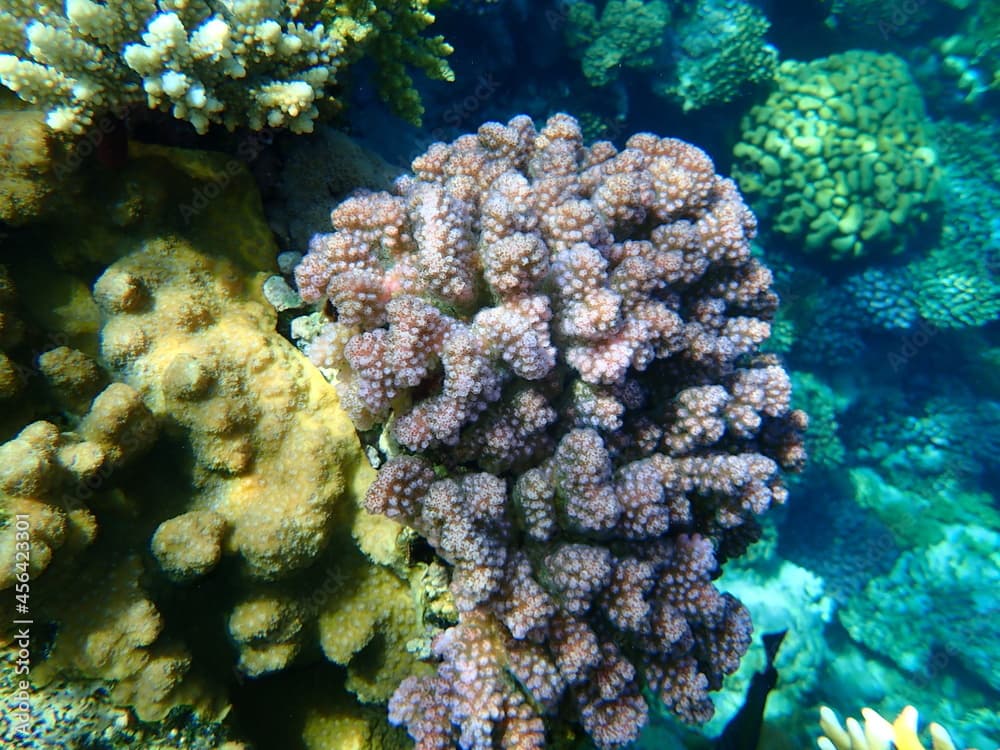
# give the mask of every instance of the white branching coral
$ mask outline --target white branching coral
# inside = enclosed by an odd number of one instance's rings
[[[213,123],[253,128],[286,127],[295,132],[310,132],[319,113],[317,103],[325,97],[339,70],[359,55],[362,43],[387,33],[364,7],[356,16],[347,11],[325,23],[326,0],[67,0],[63,3],[8,0],[0,14],[0,82],[26,100],[48,109],[47,123],[58,132],[80,133],[92,125],[97,114],[141,103],[190,122],[201,134]],[[441,39],[416,39],[411,41],[409,60],[439,78],[451,73],[440,58],[451,50]],[[413,37],[434,18],[423,10],[424,2],[397,4],[402,33]]]

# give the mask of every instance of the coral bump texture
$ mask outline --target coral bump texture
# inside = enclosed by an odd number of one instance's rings
[[[757,353],[777,304],[770,273],[749,252],[756,224],[732,181],[718,176],[709,157],[690,143],[637,134],[620,150],[607,141],[585,146],[575,119],[556,114],[540,130],[524,115],[428,149],[390,192],[357,194],[333,210],[334,233],[316,236],[295,274],[300,293],[336,313],[308,350],[317,365],[335,370],[343,404],[361,430],[384,424],[395,450],[366,495],[367,509],[410,524],[453,568],[451,587],[460,620],[432,642],[438,675],[405,679],[390,702],[390,719],[406,726],[420,748],[542,748],[547,732],[564,720],[579,724],[601,748],[633,741],[648,717],[643,688],[687,721],[704,722],[714,711],[709,695],[736,668],[750,641],[748,610],[712,584],[724,559],[742,554],[760,532],[754,517],[786,498],[779,471],[801,466],[805,414],[790,409],[790,379],[774,358]]]

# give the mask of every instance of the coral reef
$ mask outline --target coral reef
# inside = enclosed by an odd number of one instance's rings
[[[849,297],[846,303],[861,313],[856,320],[866,329],[911,329],[925,324],[938,329],[956,329],[984,326],[1000,316],[1000,284],[997,279],[997,258],[1000,254],[1000,225],[994,218],[1000,210],[1000,161],[991,145],[999,134],[995,124],[973,125],[958,121],[944,120],[934,127],[935,143],[943,173],[943,197],[949,208],[943,218],[940,238],[926,254],[903,265],[871,268],[846,280],[843,286]]]
[[[845,448],[838,434],[838,413],[846,406],[831,387],[809,372],[793,372],[791,376],[794,394],[793,403],[810,416],[810,428],[806,438],[806,445],[810,460],[810,467],[814,470],[818,467],[833,469],[842,465],[845,460]]]
[[[26,531],[30,560],[25,567],[32,582],[32,612],[39,621],[60,621],[59,636],[43,664],[33,665],[32,678],[43,684],[59,674],[112,681],[112,697],[120,705],[132,705],[145,718],[160,719],[177,703],[197,706],[207,716],[219,716],[220,709],[205,692],[200,680],[188,679],[190,657],[184,649],[159,639],[163,626],[161,615],[138,582],[143,568],[137,557],[105,556],[96,566],[91,552],[98,533],[98,513],[114,500],[105,489],[108,480],[148,451],[157,435],[158,425],[134,389],[122,383],[112,383],[97,395],[73,432],[62,432],[50,422],[36,422],[24,428],[16,438],[0,446],[0,512],[5,520],[0,530],[0,561],[4,562],[0,588],[10,589],[21,566],[15,564],[15,550],[24,550],[22,531]],[[70,379],[65,365],[55,382],[72,387],[91,381],[93,362],[78,369],[80,378]],[[53,357],[84,363],[84,357],[54,350],[45,369],[51,373]],[[65,607],[67,592],[73,604]],[[24,525],[10,521],[16,516]]]
[[[863,726],[852,717],[847,719],[845,728],[832,710],[825,706],[820,709],[820,725],[825,734],[816,740],[820,750],[878,750],[892,746],[914,750],[925,750],[918,736],[918,711],[912,706],[906,706],[892,723],[870,708],[862,708]],[[932,750],[955,750],[955,746],[946,730],[938,724],[933,723],[927,728],[932,740]]]
[[[152,750],[175,750],[180,746],[194,750],[246,750],[247,746],[238,742],[226,740],[227,730],[223,723],[200,720],[188,712],[181,712],[162,722],[141,722],[129,710],[116,706],[108,694],[113,687],[109,682],[93,681],[56,681],[28,693],[34,712],[30,739],[18,733],[16,723],[8,718],[16,715],[26,694],[18,692],[15,651],[5,647],[0,655],[0,704],[3,708],[5,719],[0,725],[0,740],[5,747],[72,748],[99,747],[108,750],[123,750],[138,746]]]
[[[1000,403],[977,397],[955,382],[945,382],[937,395],[912,404],[899,400],[887,414],[873,411],[871,405],[891,403],[889,394],[864,394],[856,400],[846,418],[845,441],[851,453],[848,476],[853,484],[855,500],[889,527],[904,547],[925,546],[939,541],[943,527],[956,524],[1000,528],[1000,514],[988,489],[995,471],[993,458],[1000,445]],[[948,497],[950,502],[940,502],[940,497]]]
[[[734,176],[743,191],[766,212],[773,212],[774,230],[810,254],[818,253],[833,260],[871,259],[902,252],[935,211],[939,193],[939,169],[926,126],[923,100],[903,61],[894,55],[852,51],[805,63],[786,61],[778,68],[777,87],[764,104],[755,106],[742,122],[742,140],[734,148]]]
[[[338,407],[334,392],[291,346],[274,333],[274,314],[228,262],[199,255],[178,242],[158,241],[112,265],[95,283],[94,294],[106,318],[102,334],[102,353],[119,377],[134,384],[169,434],[181,436],[192,452],[194,485],[180,513],[161,522],[150,539],[153,555],[168,578],[184,582],[207,574],[226,557],[238,557],[243,564],[227,622],[229,636],[239,653],[238,669],[250,677],[281,670],[317,642],[328,660],[348,666],[348,687],[366,701],[385,700],[404,676],[420,671],[405,646],[423,634],[410,588],[394,574],[375,566],[360,553],[345,531],[353,526],[358,544],[377,559],[390,562],[392,556],[379,548],[380,539],[397,531],[395,525],[357,518],[359,501],[373,474],[348,419]],[[369,645],[378,633],[378,668],[350,663]],[[317,595],[316,574],[334,578]]]
[[[889,573],[898,559],[903,540],[897,540],[889,526],[879,520],[879,515],[870,511],[869,507],[854,501],[840,475],[824,473],[814,477],[807,472],[801,486],[794,488],[811,499],[808,503],[792,503],[782,522],[778,548],[782,558],[797,563],[823,578],[825,592],[839,605],[844,604],[874,579]],[[812,532],[818,527],[827,531],[820,538]]]
[[[329,200],[343,200],[355,190],[364,189],[375,190],[388,189],[400,170],[388,164],[376,154],[365,149],[343,133],[321,124],[312,137],[283,140],[277,144],[283,155],[282,169],[279,178],[279,191],[266,205],[269,223],[289,248],[306,247],[311,236],[324,230],[329,225]]]
[[[294,351],[266,332],[273,327],[267,307],[228,280],[237,277],[236,271],[168,242],[160,242],[113,265],[95,282],[94,295],[106,318],[101,343],[103,357],[123,380],[138,389],[155,415],[185,436],[194,453],[197,492],[191,510],[213,514],[169,522],[202,529],[207,539],[225,540],[226,553],[240,555],[255,578],[274,579],[309,564],[324,547],[336,504],[348,488],[357,461],[351,424],[337,413],[327,388],[316,388],[315,374],[296,363]],[[178,530],[162,529],[156,534],[165,557],[176,565],[182,558],[166,549]],[[205,561],[219,552],[184,550],[193,566],[202,569]]]
[[[953,746],[997,748],[996,614],[1000,416],[999,346],[1000,174],[996,148],[997,0],[774,2],[730,0],[458,0],[434,25],[464,43],[454,63],[460,86],[421,85],[428,131],[383,116],[379,93],[413,121],[422,110],[409,74],[448,78],[445,43],[428,35],[436,0],[9,0],[0,10],[0,85],[0,150],[0,590],[9,598],[18,573],[31,584],[31,740],[36,746],[258,748],[601,747],[696,748],[714,745],[765,660],[758,633],[788,628],[759,743],[770,750],[815,746],[815,705],[868,707],[888,718],[909,702],[950,729]],[[910,710],[894,726],[825,720],[825,748],[949,746],[941,733],[919,734]],[[633,131],[667,126],[719,156],[736,146],[735,171],[758,209],[764,241],[735,186],[694,146]],[[0,705],[11,712],[15,633],[0,625]],[[813,470],[788,482],[797,500],[759,517],[786,497],[783,472],[802,464],[804,438]],[[414,166],[397,170],[322,123],[333,118],[363,144]],[[5,713],[0,746],[25,742]],[[26,535],[32,560],[18,568],[14,552]],[[778,73],[772,41],[790,61]]]
[[[20,96],[47,109],[47,123],[55,132],[83,133],[105,114],[121,115],[127,107],[143,103],[189,122],[201,134],[214,123],[255,129],[286,127],[295,132],[310,132],[323,104],[337,104],[332,95],[343,68],[370,51],[381,64],[376,76],[379,88],[400,114],[418,122],[422,109],[405,66],[414,64],[436,78],[450,79],[453,75],[443,59],[452,50],[440,37],[425,38],[418,35],[434,18],[427,10],[428,0],[398,0],[377,3],[355,0],[333,4],[320,0],[238,0],[222,3],[139,0],[73,0],[67,4],[15,1],[0,13],[0,81]]]
[[[1000,533],[975,526],[952,526],[944,528],[942,540],[929,547],[904,552],[889,575],[874,580],[839,613],[840,620],[856,641],[884,654],[906,671],[912,673],[922,671],[930,661],[934,649],[947,647],[968,669],[976,673],[996,690],[1000,688],[1000,677],[994,668],[995,655],[1000,647],[1000,629],[994,616],[997,607],[988,593],[1000,586]],[[918,620],[922,627],[903,633],[897,623]]]
[[[755,635],[754,641],[736,673],[726,680],[724,688],[715,699],[718,711],[706,728],[710,735],[718,735],[743,705],[752,676],[766,667],[767,655],[759,634],[788,630],[774,664],[780,675],[780,688],[770,695],[767,706],[767,720],[776,725],[795,719],[821,680],[829,649],[824,637],[825,626],[833,619],[834,603],[826,589],[824,580],[815,574],[774,554],[759,559],[756,546],[750,556],[727,568],[717,583],[742,601],[753,616]]]
[[[653,66],[656,52],[663,43],[664,32],[671,19],[670,6],[662,0],[609,0],[603,7],[599,15],[596,6],[586,0],[568,4],[566,35],[568,44],[581,59],[581,66],[586,79],[594,86],[601,86],[615,80],[620,68],[647,69]]]
[[[953,79],[964,96],[964,103],[974,103],[989,93],[1000,90],[1000,2],[993,0],[971,3],[965,0],[970,9],[957,33],[935,39],[931,45],[940,61],[939,68],[942,75]]]
[[[54,143],[42,113],[28,110],[7,111],[0,108],[0,221],[12,226],[18,226],[49,212],[55,203],[54,195],[60,183],[54,172],[54,165],[63,154],[58,144]]]
[[[542,715],[554,715],[563,697],[572,695],[573,718],[602,747],[630,742],[646,719],[646,704],[635,688],[640,677],[670,710],[690,721],[705,721],[713,711],[708,692],[736,667],[749,642],[749,616],[735,598],[717,591],[711,582],[723,560],[741,554],[758,534],[754,516],[786,498],[779,470],[801,465],[804,414],[791,410],[789,378],[772,357],[756,354],[776,305],[769,272],[749,254],[756,223],[731,181],[718,177],[708,156],[685,142],[640,133],[621,151],[604,141],[585,148],[576,120],[556,114],[539,130],[524,116],[430,148],[390,192],[368,193],[345,200],[332,213],[334,233],[316,236],[294,274],[303,300],[323,303],[333,317],[307,347],[312,360],[335,373],[340,399],[360,430],[383,425],[392,454],[366,495],[366,508],[413,526],[453,568],[451,586],[460,622],[434,638],[432,652],[440,661],[436,676],[406,679],[389,702],[392,720],[406,725],[420,747],[542,746]]]
[[[976,4],[971,0],[925,0],[909,3],[886,3],[881,0],[831,0],[827,25],[840,30],[853,38],[859,36],[870,41],[875,38],[882,42],[892,38],[909,37],[947,9],[964,9]]]
[[[746,87],[772,80],[777,66],[777,51],[763,40],[770,23],[758,8],[741,0],[700,0],[693,4],[662,2],[658,0],[610,0],[599,13],[593,3],[581,0],[566,5],[566,41],[574,55],[580,57],[583,74],[591,86],[604,86],[615,81],[623,68],[654,72],[649,85],[654,93],[676,102],[685,112],[726,103],[746,93]]]
[[[678,102],[686,112],[712,105],[724,104],[746,94],[751,87],[770,82],[776,74],[778,55],[776,49],[763,40],[771,24],[759,8],[741,0],[698,0],[693,7],[685,11],[671,27],[670,34],[674,41],[673,70],[666,78],[659,76],[652,82],[653,92]]]
[[[244,167],[224,155],[133,145],[129,162],[114,171],[86,164],[78,176],[85,190],[50,219],[34,220],[10,232],[10,273],[0,268],[0,341],[10,366],[14,407],[2,409],[7,445],[3,445],[0,538],[5,573],[14,571],[12,513],[30,513],[32,537],[31,605],[38,628],[31,672],[33,694],[60,682],[103,684],[112,705],[128,708],[142,724],[183,711],[212,726],[229,708],[231,674],[245,680],[297,664],[328,665],[350,689],[333,706],[319,705],[277,744],[288,742],[294,730],[334,743],[360,735],[406,738],[388,726],[384,710],[363,712],[358,699],[385,702],[403,677],[430,672],[408,649],[426,638],[421,612],[441,623],[448,615],[434,566],[414,566],[412,583],[401,576],[396,523],[360,511],[362,494],[374,474],[332,387],[275,329],[277,316],[261,295],[262,272],[278,252],[261,214],[261,199]],[[393,572],[372,561],[397,565]]]
[[[98,395],[75,433],[63,433],[51,422],[36,422],[24,428],[16,438],[0,445],[0,506],[5,517],[24,516],[29,522],[30,577],[35,578],[49,566],[55,553],[63,548],[70,554],[87,546],[96,534],[96,520],[85,504],[72,501],[91,484],[148,449],[156,435],[156,424],[134,390],[123,384],[112,384]],[[0,590],[13,586],[15,570],[15,525],[7,523],[0,530]]]

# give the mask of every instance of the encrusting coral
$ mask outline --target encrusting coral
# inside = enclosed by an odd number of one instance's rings
[[[89,485],[147,450],[156,436],[158,426],[133,389],[119,383],[110,385],[97,396],[75,432],[65,433],[50,422],[39,421],[25,427],[15,439],[0,445],[0,509],[7,518],[23,515],[29,520],[31,550],[29,573],[34,579],[48,567],[57,551],[64,547],[70,554],[87,546],[96,534],[96,520],[83,501],[74,501]],[[15,569],[15,524],[0,526],[0,559],[4,564],[0,579],[0,590],[13,586]]]
[[[145,103],[189,122],[202,134],[214,123],[253,128],[286,127],[295,132],[310,132],[324,102],[336,103],[331,94],[343,69],[371,50],[381,67],[376,77],[381,92],[402,115],[418,123],[422,110],[405,65],[417,65],[433,77],[450,80],[454,75],[443,59],[452,50],[440,37],[424,38],[419,35],[434,19],[427,9],[430,0],[394,0],[390,2],[307,0],[243,0],[175,2],[168,0],[69,0],[65,3],[13,1],[0,14],[0,81],[23,98],[46,108],[48,125],[57,132],[82,133],[105,113],[119,114],[128,106]]]
[[[148,720],[162,718],[177,702],[194,706],[214,717],[220,709],[199,680],[186,678],[192,659],[183,647],[160,639],[163,618],[139,582],[143,569],[138,557],[118,554],[89,555],[99,534],[97,511],[115,500],[103,485],[124,466],[138,460],[152,446],[160,428],[134,389],[123,383],[112,383],[99,392],[72,432],[64,432],[49,422],[39,421],[26,426],[16,438],[0,446],[0,508],[5,522],[0,529],[1,590],[14,585],[16,539],[22,526],[11,521],[16,517],[28,528],[30,556],[27,572],[32,580],[32,614],[41,622],[59,622],[59,635],[45,660],[33,665],[32,678],[42,685],[58,675],[108,679],[114,700],[120,705],[131,705]],[[81,404],[78,387],[92,388],[94,363],[78,352],[63,349],[47,353],[43,371],[53,387],[64,392],[67,403]],[[63,607],[68,590],[73,604]],[[77,366],[77,378],[69,370],[74,362]],[[62,360],[57,369],[52,362]]]
[[[786,60],[778,69],[777,87],[764,104],[755,106],[742,122],[742,139],[734,148],[734,176],[743,191],[763,210],[774,211],[774,231],[801,245],[805,253],[822,255],[833,260],[868,259],[900,253],[935,212],[939,193],[939,171],[935,152],[930,146],[922,96],[903,61],[894,55],[862,51],[850,51],[806,63]]]
[[[155,415],[190,441],[195,458],[195,481],[199,489],[190,510],[214,513],[170,522],[215,531],[206,536],[222,541],[226,553],[241,555],[253,577],[273,579],[310,564],[325,546],[336,505],[351,487],[357,465],[354,431],[345,416],[339,416],[332,395],[315,373],[296,360],[296,352],[268,330],[273,328],[270,309],[245,291],[235,269],[165,241],[115,263],[95,282],[94,295],[106,318],[102,334],[102,354],[124,381],[133,384]],[[168,527],[157,534],[159,555],[179,576],[188,572],[174,567],[187,555],[192,566],[202,571],[214,555],[190,550],[170,552],[170,538],[184,540]]]
[[[101,685],[113,702],[146,723],[183,712],[216,729],[230,699],[226,687],[233,669],[247,680],[296,665],[334,671],[349,690],[336,703],[340,721],[327,725],[323,706],[311,711],[309,732],[330,746],[365,733],[406,738],[388,725],[383,707],[362,710],[359,700],[385,702],[404,676],[428,673],[408,648],[426,637],[420,608],[439,620],[444,606],[425,600],[427,565],[380,567],[398,562],[398,524],[361,510],[362,495],[374,475],[350,421],[339,408],[335,390],[275,329],[277,316],[259,289],[277,250],[261,214],[260,199],[248,174],[225,155],[132,145],[128,164],[111,172],[82,165],[75,176],[90,187],[51,220],[29,222],[10,231],[10,272],[0,266],[0,350],[9,355],[10,392],[1,411],[6,444],[0,447],[0,561],[13,572],[13,513],[30,513],[32,536],[31,611],[52,635],[31,666],[34,695],[66,682]],[[0,632],[0,644],[9,643],[9,625]],[[303,723],[284,734],[307,732]]]
[[[942,540],[933,545],[904,552],[888,575],[874,579],[839,612],[840,620],[855,641],[886,656],[908,673],[919,673],[930,663],[935,649],[945,645],[966,668],[975,673],[995,690],[1000,688],[1000,675],[996,673],[994,656],[1000,643],[1000,626],[994,617],[996,606],[976,592],[995,590],[1000,583],[1000,534],[990,529],[970,525],[945,527]],[[897,623],[919,619],[921,628],[901,633]],[[933,602],[950,602],[948,607],[934,607]]]
[[[203,256],[180,244],[162,240],[112,265],[95,283],[94,294],[106,317],[101,352],[117,374],[136,388],[169,433],[180,433],[193,452],[195,486],[181,513],[160,523],[151,539],[151,549],[164,574],[180,583],[206,575],[228,555],[241,558],[245,577],[233,586],[234,602],[227,618],[227,632],[239,655],[238,670],[252,677],[282,670],[317,641],[325,658],[348,667],[347,687],[365,701],[384,701],[404,676],[421,671],[406,645],[424,634],[409,585],[387,569],[376,566],[358,548],[378,562],[393,562],[398,553],[388,549],[399,530],[395,524],[360,512],[360,500],[373,475],[350,421],[337,403],[336,393],[293,347],[274,332],[274,312],[228,262]],[[352,660],[377,637],[377,643],[358,666]],[[318,596],[316,575],[334,578]],[[365,666],[366,658],[376,659],[378,667]]]
[[[789,377],[772,357],[756,354],[776,305],[769,272],[749,254],[756,223],[731,181],[717,176],[707,155],[683,141],[636,134],[621,152],[606,141],[585,148],[576,120],[556,114],[538,131],[527,116],[485,126],[449,144],[437,143],[413,162],[414,175],[398,179],[393,191],[353,196],[333,210],[334,233],[316,236],[294,275],[304,300],[326,303],[334,318],[307,348],[315,363],[335,371],[342,402],[360,429],[383,425],[392,454],[366,495],[366,508],[413,526],[454,569],[451,586],[460,622],[434,638],[437,675],[405,679],[390,701],[390,718],[407,726],[420,747],[542,747],[545,738],[542,716],[554,716],[561,704],[603,748],[631,741],[646,720],[646,703],[637,688],[641,678],[670,710],[690,721],[705,721],[713,711],[708,692],[737,667],[750,638],[749,614],[735,598],[717,591],[711,583],[722,561],[742,553],[759,531],[753,516],[786,499],[779,469],[800,466],[805,416],[789,408]]]

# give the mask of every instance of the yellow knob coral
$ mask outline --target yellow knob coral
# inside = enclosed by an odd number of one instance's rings
[[[862,708],[863,725],[850,716],[843,726],[833,710],[824,706],[820,708],[820,727],[825,734],[817,739],[817,746],[822,750],[897,750],[927,750],[920,740],[918,734],[918,713],[915,707],[907,705],[891,723],[871,708]],[[946,730],[935,722],[928,726],[933,750],[957,750]]]

